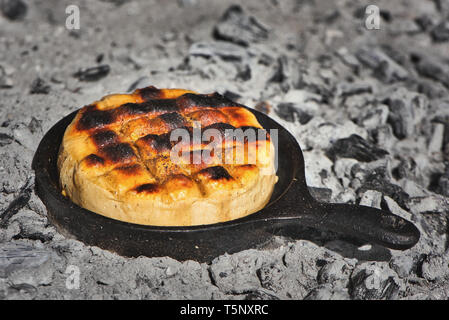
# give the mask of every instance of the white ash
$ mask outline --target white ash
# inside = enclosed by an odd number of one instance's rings
[[[414,222],[422,233],[417,246],[405,251],[391,250],[375,245],[335,239],[319,244],[310,241],[276,237],[266,246],[218,257],[209,264],[190,261],[181,262],[167,257],[126,258],[63,236],[48,222],[46,208],[32,189],[0,231],[0,299],[354,299],[449,299],[448,239],[449,205],[449,76],[447,24],[448,1],[377,1],[382,17],[380,30],[366,30],[363,21],[364,6],[356,1],[337,2],[321,1],[249,1],[239,7],[228,1],[183,1],[150,3],[144,0],[124,1],[80,1],[83,15],[90,16],[102,11],[104,19],[83,19],[80,31],[70,31],[65,28],[64,8],[73,2],[65,0],[54,6],[52,2],[10,1],[0,11],[0,48],[9,48],[0,52],[0,212],[2,216],[34,175],[30,168],[33,154],[44,133],[62,117],[106,94],[130,91],[143,86],[188,88],[200,92],[233,93],[239,102],[254,107],[262,103],[267,114],[283,125],[296,137],[304,152],[307,181],[314,195],[324,201],[354,203],[385,209]],[[343,139],[355,145],[332,159],[325,154],[336,142]],[[80,287],[70,290],[66,284],[71,265],[80,269]],[[380,148],[388,153],[368,154]],[[76,72],[86,70],[102,72],[90,74]],[[361,150],[367,155],[359,162]]]

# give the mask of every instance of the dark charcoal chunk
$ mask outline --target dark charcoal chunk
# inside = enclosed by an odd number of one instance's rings
[[[410,124],[412,121],[412,116],[410,110],[406,105],[404,101],[399,99],[389,99],[384,102],[389,106],[388,124],[389,123],[393,130],[394,135],[399,139],[403,139],[413,134],[411,125]]]
[[[31,85],[30,94],[48,94],[50,91],[51,87],[48,85],[46,83],[43,79],[39,78],[36,78]]]
[[[368,286],[369,282],[368,279],[371,275],[364,270],[362,270],[351,278],[349,289],[350,296],[354,299],[359,300],[372,300],[389,299],[393,297],[398,291],[399,287],[395,282],[393,277],[388,277],[385,281],[381,281],[377,284],[373,284],[372,287]]]
[[[282,119],[290,122],[294,122],[296,118],[299,120],[300,124],[307,124],[312,118],[312,116],[305,112],[295,107],[296,106],[292,103],[280,103],[275,110],[276,114]]]
[[[435,22],[433,18],[426,14],[423,14],[415,19],[416,24],[424,31],[428,31],[429,30],[433,27],[435,26]]]
[[[245,49],[238,45],[232,43],[221,41],[214,42],[200,42],[192,44],[189,50],[189,54],[192,56],[199,56],[208,58],[216,56],[219,57],[225,61],[241,61],[247,54],[245,51]]]
[[[431,32],[432,39],[436,42],[442,42],[449,41],[449,21],[443,21],[434,28]]]
[[[268,30],[253,17],[247,15],[239,5],[231,5],[226,11],[219,22],[214,29],[214,36],[216,39],[228,41],[241,45],[247,46],[252,42],[259,42],[268,39]]]
[[[415,174],[416,164],[416,163],[413,158],[409,158],[405,159],[402,159],[397,167],[393,169],[392,173],[396,180],[400,180],[400,179],[409,177],[410,178]]]
[[[14,141],[13,137],[10,136],[4,133],[0,133],[0,147],[2,147],[12,143]]]
[[[100,66],[84,69],[80,69],[76,74],[75,72],[74,77],[78,78],[81,81],[96,81],[107,76],[109,74],[110,70],[110,69],[109,65],[100,65]]]
[[[419,74],[425,77],[432,79],[441,83],[449,89],[449,68],[443,62],[436,58],[426,57],[428,56],[417,54],[412,54],[411,59],[415,64],[415,67]]]
[[[239,79],[243,81],[247,81],[251,79],[252,75],[251,70],[249,66],[250,65],[246,65],[240,70],[239,70],[237,75],[236,78],[237,79]]]
[[[14,215],[29,202],[31,195],[32,188],[34,184],[33,179],[29,178],[25,184],[21,189],[18,195],[9,205],[6,210],[0,213],[0,228],[6,228],[10,219]]]
[[[449,164],[446,164],[446,169],[444,173],[440,176],[439,176],[437,184],[438,184],[435,189],[434,191],[447,197],[449,197]]]
[[[0,1],[0,9],[3,15],[7,18],[11,20],[18,20],[23,19],[26,15],[28,7],[27,6],[22,0],[4,0]]]
[[[356,52],[357,58],[369,68],[373,69],[374,75],[382,80],[386,81],[390,83],[397,81],[405,80],[408,78],[409,74],[406,69],[405,69],[390,57],[381,50],[377,48],[372,48],[366,47],[361,49]]]
[[[365,178],[361,187],[357,190],[359,193],[363,193],[368,190],[375,190],[380,192],[383,194],[388,196],[394,200],[403,208],[407,208],[407,201],[409,198],[409,196],[400,186],[390,183],[385,168],[376,168],[373,172],[369,173]]]
[[[337,157],[349,158],[353,158],[363,162],[368,162],[380,159],[389,153],[385,150],[381,149],[357,135],[353,133],[350,137],[337,140],[327,151],[326,155],[331,159],[335,161]]]

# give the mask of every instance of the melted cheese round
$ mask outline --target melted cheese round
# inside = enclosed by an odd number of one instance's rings
[[[138,224],[164,226],[187,226],[218,223],[242,217],[255,212],[264,207],[270,198],[277,179],[274,168],[274,149],[269,135],[261,126],[254,115],[243,106],[216,93],[205,95],[179,89],[158,89],[154,87],[147,87],[130,94],[120,94],[110,95],[81,109],[65,131],[58,158],[58,166],[62,190],[73,202],[93,212],[119,220]],[[245,133],[253,131],[255,135],[245,135],[244,139],[229,138],[229,133],[237,129]],[[176,132],[184,134],[176,140],[172,138]],[[205,139],[205,132],[212,133],[213,138],[209,139]],[[194,137],[199,132],[200,139]]]

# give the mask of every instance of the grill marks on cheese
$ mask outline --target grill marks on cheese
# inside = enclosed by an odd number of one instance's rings
[[[132,192],[138,195],[155,194],[167,190],[171,192],[186,189],[206,195],[214,190],[214,185],[219,184],[232,188],[237,188],[245,177],[259,172],[257,165],[242,165],[222,164],[220,160],[227,156],[236,157],[235,149],[238,142],[232,141],[223,142],[221,153],[217,159],[221,163],[192,163],[195,154],[205,149],[210,142],[193,143],[193,132],[195,124],[200,123],[202,133],[209,128],[218,130],[223,140],[226,139],[226,129],[253,129],[257,130],[262,128],[253,114],[240,105],[216,93],[208,95],[196,94],[190,91],[178,89],[158,89],[154,87],[140,89],[129,95],[111,95],[83,108],[78,114],[76,119],[66,132],[68,136],[80,150],[73,153],[78,156],[78,170],[88,170],[90,175],[117,184],[117,192]],[[182,158],[180,163],[173,163],[170,159],[170,151],[177,141],[169,141],[172,131],[181,128],[187,129],[190,136],[190,153],[186,159]],[[265,136],[250,140],[245,138],[245,151],[266,147],[269,137],[267,132]],[[232,149],[230,153],[225,155],[226,149]],[[79,148],[81,140],[84,147]],[[244,158],[247,160],[247,151]]]

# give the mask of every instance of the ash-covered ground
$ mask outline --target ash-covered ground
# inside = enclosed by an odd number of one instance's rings
[[[176,1],[74,0],[1,0],[0,25],[0,299],[314,299],[449,299],[448,211],[449,201],[449,0],[382,1],[322,0],[250,0],[239,6],[227,1],[185,0]],[[321,243],[277,237],[263,247],[218,257],[212,263],[180,262],[167,257],[130,259],[63,237],[48,223],[45,207],[34,192],[34,175],[30,167],[34,152],[44,133],[63,116],[107,94],[125,92],[148,85],[185,88],[204,93],[217,91],[273,117],[294,134],[301,146],[305,157],[307,182],[316,197],[323,201],[363,204],[388,210],[414,222],[422,232],[420,242],[410,250],[398,251],[335,239]],[[80,11],[80,30],[68,30],[66,7],[77,4]],[[366,5],[376,5],[380,10],[379,29],[367,29]],[[73,279],[77,269],[80,277],[79,289]]]

